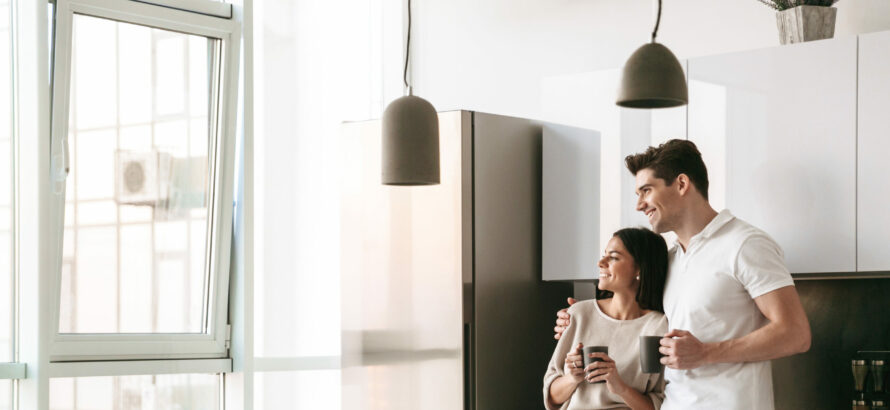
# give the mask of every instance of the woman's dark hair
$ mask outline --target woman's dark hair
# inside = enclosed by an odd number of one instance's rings
[[[639,270],[640,284],[637,292],[636,299],[642,309],[654,310],[663,313],[663,295],[667,276],[668,262],[667,246],[663,237],[646,228],[623,228],[612,235],[620,239],[634,261]],[[612,297],[612,292],[597,289],[596,299],[602,299]]]

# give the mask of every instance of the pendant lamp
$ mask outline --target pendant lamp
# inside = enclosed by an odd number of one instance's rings
[[[440,183],[439,154],[439,130],[437,113],[432,104],[422,98],[413,95],[412,89],[407,80],[407,73],[410,51],[411,27],[411,0],[407,0],[408,4],[408,27],[403,80],[408,94],[391,102],[384,111],[382,123],[382,184],[389,185],[414,186],[419,185],[432,185]]]
[[[651,42],[637,49],[630,57],[625,64],[620,87],[616,104],[623,107],[634,108],[665,108],[686,105],[688,101],[688,92],[685,75],[682,67],[675,55],[667,47],[655,42],[656,36],[660,21],[662,1],[658,0],[658,7],[657,18]]]

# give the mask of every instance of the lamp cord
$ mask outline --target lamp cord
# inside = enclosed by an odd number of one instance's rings
[[[411,0],[407,0],[408,20],[408,25],[406,46],[405,61],[403,73],[403,80],[409,96],[412,94],[411,86],[409,84],[407,80],[407,72],[410,53],[411,29]]]
[[[661,12],[662,1],[658,0],[658,4],[657,15],[656,23],[654,29],[652,33],[652,42],[654,43],[655,41],[660,22]],[[408,0],[409,2],[409,10],[410,8],[410,0]],[[409,18],[409,26],[410,28],[410,16]],[[409,28],[409,33],[410,33],[410,29]]]

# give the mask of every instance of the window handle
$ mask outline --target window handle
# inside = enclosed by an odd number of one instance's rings
[[[67,137],[62,138],[63,162],[63,170],[64,174],[63,178],[67,180],[67,177],[70,173],[70,165],[69,146],[69,142]]]
[[[52,157],[52,172],[53,170],[52,180],[55,194],[60,195],[62,194],[65,187],[66,181],[70,171],[69,143],[67,137],[62,137],[58,143],[57,149],[53,149],[54,153]]]

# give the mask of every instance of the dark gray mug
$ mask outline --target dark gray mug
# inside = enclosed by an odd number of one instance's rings
[[[661,336],[639,336],[640,354],[640,362],[642,373],[660,373],[663,369],[663,364],[661,364],[660,360],[663,355],[659,352]]]
[[[599,358],[592,358],[588,356],[592,353],[599,352],[604,353],[608,355],[608,346],[584,346],[582,350],[584,367],[586,368],[590,363],[598,361],[603,361]],[[599,381],[598,383],[604,383],[604,381]]]

